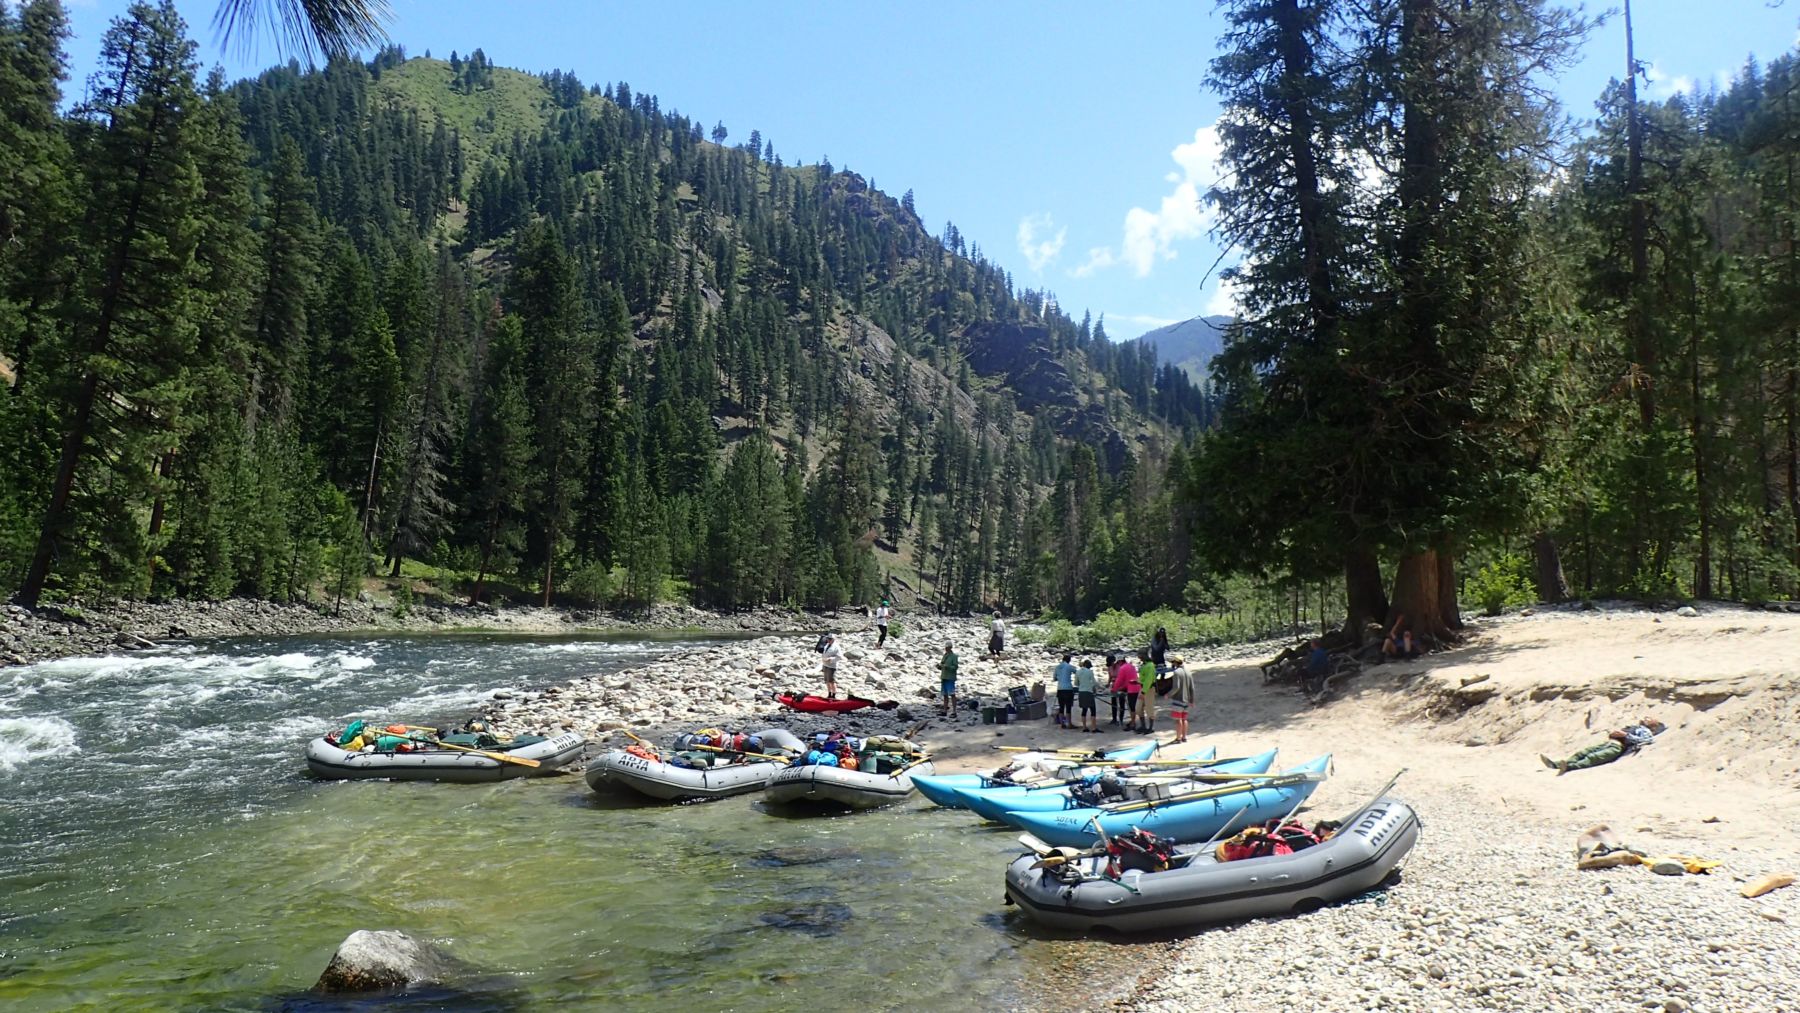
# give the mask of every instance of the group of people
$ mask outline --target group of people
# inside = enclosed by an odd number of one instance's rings
[[[1077,666],[1072,653],[1065,653],[1053,673],[1057,697],[1057,724],[1084,733],[1099,733],[1098,698],[1102,691],[1108,695],[1112,712],[1109,726],[1147,734],[1155,730],[1156,696],[1168,698],[1176,732],[1175,743],[1187,740],[1189,714],[1194,701],[1194,685],[1182,658],[1170,655],[1167,631],[1159,627],[1150,646],[1139,652],[1135,662],[1128,654],[1108,653],[1104,660],[1105,683],[1103,688],[1090,659],[1083,658]]]

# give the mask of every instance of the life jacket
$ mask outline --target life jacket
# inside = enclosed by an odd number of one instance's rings
[[[634,743],[624,749],[627,754],[639,757],[654,762],[661,762],[661,757],[651,748],[640,743]]]
[[[1105,874],[1110,878],[1117,879],[1123,871],[1132,870],[1155,872],[1167,870],[1175,856],[1174,841],[1134,826],[1130,831],[1110,838],[1107,844],[1108,861]]]
[[[847,770],[856,770],[860,769],[861,764],[855,753],[846,753],[839,756],[839,766]]]
[[[1266,825],[1246,829],[1218,846],[1214,854],[1220,862],[1291,854],[1322,842],[1319,834],[1298,823],[1281,823],[1277,820],[1270,820]]]

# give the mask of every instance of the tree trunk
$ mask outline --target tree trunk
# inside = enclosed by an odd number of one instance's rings
[[[1645,304],[1649,289],[1649,225],[1642,166],[1643,134],[1637,91],[1638,68],[1635,53],[1630,0],[1625,0],[1623,7],[1627,63],[1626,95],[1627,133],[1626,195],[1628,205],[1628,232],[1631,280],[1627,301],[1625,326],[1635,361],[1635,384],[1641,429],[1646,433],[1653,429],[1656,413],[1654,380],[1657,367],[1655,343],[1652,339]]]
[[[1447,544],[1436,552],[1438,571],[1438,590],[1440,606],[1440,614],[1447,628],[1453,631],[1459,631],[1464,627],[1460,618],[1459,589],[1454,570],[1454,553]]]
[[[1534,536],[1533,543],[1535,562],[1535,579],[1539,600],[1546,603],[1560,603],[1570,596],[1557,543],[1552,533],[1547,530],[1541,530]]]
[[[545,608],[550,607],[554,587],[553,578],[554,557],[557,533],[554,524],[547,531],[546,555],[544,577],[543,598],[542,603]]]
[[[1378,560],[1373,553],[1366,550],[1353,549],[1345,553],[1344,560],[1347,608],[1346,613],[1346,632],[1359,644],[1363,643],[1363,633],[1365,626],[1371,623],[1380,625],[1388,613],[1389,607]]]
[[[1440,643],[1454,639],[1452,619],[1460,626],[1460,619],[1445,616],[1442,582],[1445,570],[1435,549],[1401,556],[1397,570],[1392,599],[1386,625],[1390,630],[1397,623],[1413,632],[1414,638],[1429,638]]]
[[[37,543],[26,575],[13,600],[21,606],[32,609],[37,605],[56,553],[56,545],[62,533],[65,513],[72,494],[75,474],[87,436],[100,379],[97,372],[89,372],[79,389],[69,425],[65,432],[49,503],[46,508]]]
[[[149,558],[147,567],[148,573],[148,588],[153,591],[158,555],[155,542],[163,526],[165,513],[165,497],[159,483],[153,505],[148,527],[147,549]],[[174,450],[170,449],[161,456],[157,472],[159,478],[165,481],[170,477],[175,454]]]

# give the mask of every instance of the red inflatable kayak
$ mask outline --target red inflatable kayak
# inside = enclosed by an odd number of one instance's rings
[[[830,699],[810,694],[781,693],[776,696],[777,701],[789,709],[805,712],[843,712],[875,705],[875,701],[853,697]]]

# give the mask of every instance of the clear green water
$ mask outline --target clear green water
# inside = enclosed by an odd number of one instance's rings
[[[427,721],[463,715],[491,689],[535,685],[638,660],[666,645],[611,641],[525,641],[499,637],[242,641],[125,659],[78,659],[0,672],[0,1009],[12,1010],[319,1009],[954,1009],[1076,1006],[1094,995],[1079,967],[1107,968],[1109,945],[1037,937],[1001,905],[1001,870],[1016,847],[1012,837],[919,802],[869,813],[796,819],[764,812],[755,796],[677,808],[593,795],[578,776],[476,786],[311,781],[299,757],[306,738],[351,716]],[[305,993],[344,936],[356,928],[395,928],[438,941],[471,970],[453,986],[344,1006]]]

